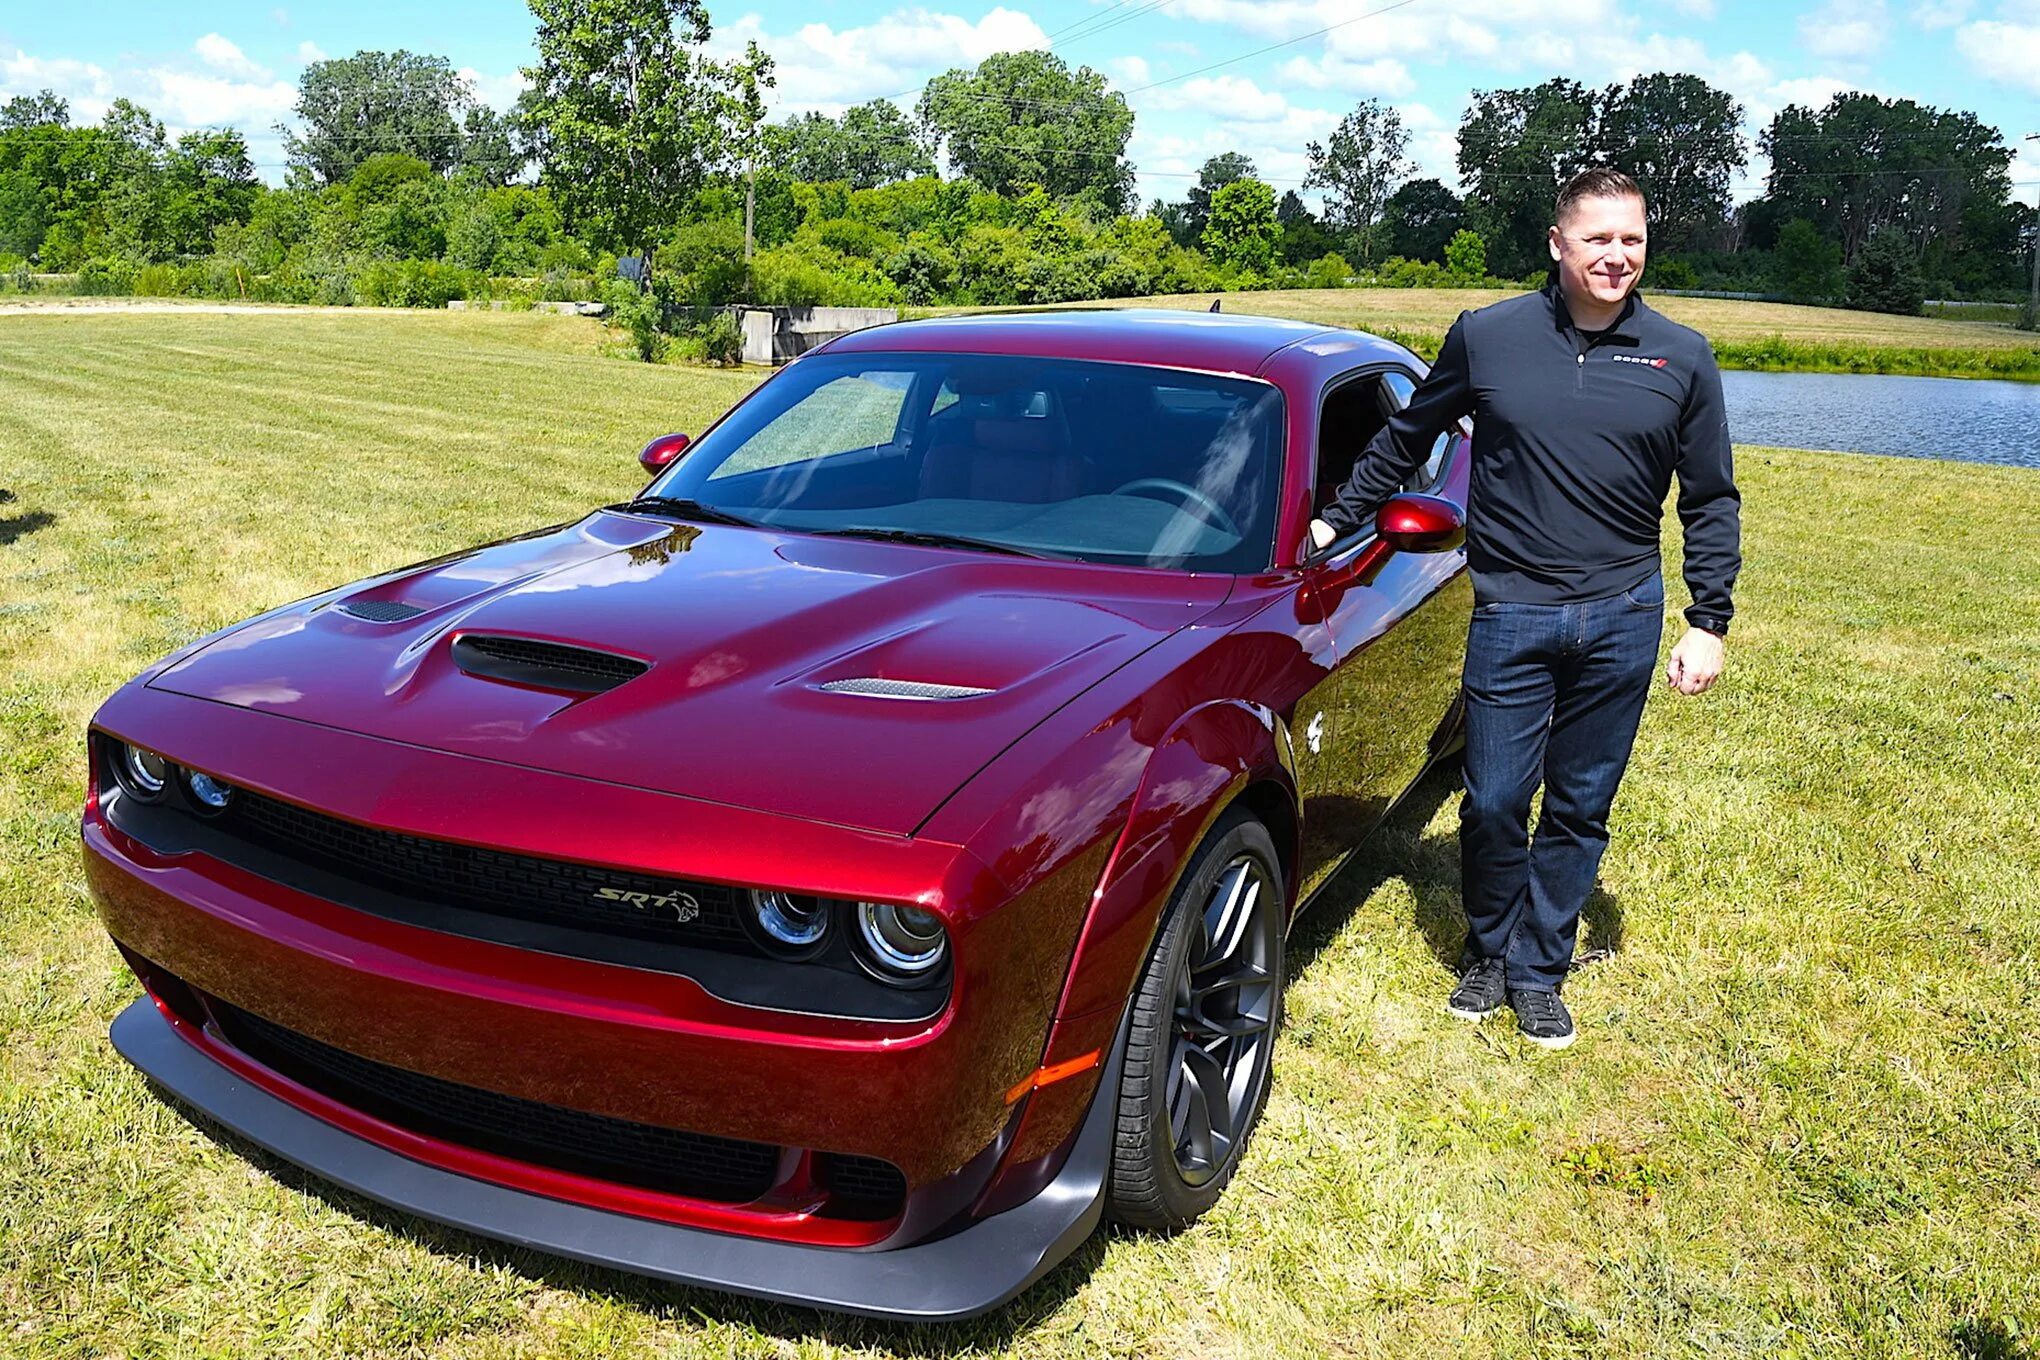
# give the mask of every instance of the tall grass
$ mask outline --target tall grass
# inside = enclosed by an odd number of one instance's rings
[[[0,1355],[27,1360],[82,1356],[352,1357],[1347,1356],[2031,1357],[2040,1321],[2040,929],[2040,472],[1929,461],[1740,449],[1748,557],[1725,680],[1704,699],[1657,694],[1646,712],[1583,945],[1612,951],[1567,986],[1583,1038],[1563,1056],[1526,1049],[1502,1019],[1467,1027],[1441,1011],[1458,940],[1454,792],[1435,781],[1369,846],[1296,935],[1272,1100],[1238,1178],[1215,1214],[1177,1238],[1105,1233],[1010,1309],[956,1329],[915,1331],[712,1297],[573,1266],[383,1211],[187,1121],[112,1054],[104,1026],[137,991],[91,914],[75,848],[84,724],[99,699],[149,659],[204,630],[334,582],[565,517],[636,488],[635,450],[650,433],[697,429],[753,378],[593,357],[594,323],[536,315],[0,316],[0,609]]]

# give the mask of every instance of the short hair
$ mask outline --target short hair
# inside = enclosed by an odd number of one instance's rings
[[[1643,202],[1644,195],[1639,185],[1631,176],[1611,166],[1600,165],[1590,167],[1575,174],[1561,187],[1556,200],[1554,222],[1562,223],[1572,206],[1585,198],[1604,197],[1633,197]]]

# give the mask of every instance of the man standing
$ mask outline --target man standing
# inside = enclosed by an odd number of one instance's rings
[[[1558,995],[1573,954],[1580,911],[1595,882],[1613,799],[1632,747],[1661,639],[1665,595],[1659,557],[1661,507],[1676,473],[1691,607],[1664,676],[1682,695],[1702,694],[1720,675],[1739,559],[1739,511],[1719,374],[1706,339],[1652,311],[1633,295],[1646,254],[1645,201],[1631,177],[1604,166],[1578,174],[1561,189],[1549,238],[1556,283],[1458,317],[1427,379],[1363,452],[1347,484],[1310,529],[1320,548],[1364,526],[1427,457],[1438,433],[1463,415],[1475,418],[1466,550],[1476,592],[1464,670],[1467,737],[1460,833],[1463,895],[1469,931],[1451,1012],[1480,1019],[1508,1001],[1531,1042],[1560,1049],[1574,1040],[1573,1021]],[[1531,798],[1541,781],[1545,798],[1533,843],[1527,831]]]

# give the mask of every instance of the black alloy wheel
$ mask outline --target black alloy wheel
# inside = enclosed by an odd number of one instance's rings
[[[1282,1002],[1285,896],[1278,858],[1266,829],[1243,810],[1224,813],[1199,848],[1177,886],[1136,991],[1117,1109],[1110,1204],[1117,1219],[1132,1226],[1168,1231],[1186,1226],[1214,1205],[1229,1180],[1265,1101]]]

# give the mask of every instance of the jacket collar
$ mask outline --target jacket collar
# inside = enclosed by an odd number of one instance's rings
[[[1640,343],[1639,329],[1645,309],[1633,288],[1615,322],[1603,333],[1604,340],[1618,340],[1630,344]],[[1576,329],[1571,314],[1564,301],[1560,285],[1555,281],[1549,283],[1541,290],[1546,299],[1555,327],[1562,331],[1571,332]]]

